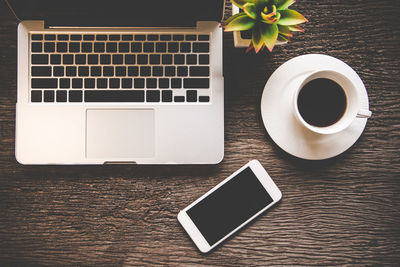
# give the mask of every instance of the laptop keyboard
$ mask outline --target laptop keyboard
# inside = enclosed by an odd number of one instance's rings
[[[110,102],[163,103],[189,102],[193,103],[210,102],[210,47],[208,34],[93,34],[38,34],[31,34],[30,53],[31,72],[30,77],[30,101],[34,103],[81,103],[85,102],[98,103]]]

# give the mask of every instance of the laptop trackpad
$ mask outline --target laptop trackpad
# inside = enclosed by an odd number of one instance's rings
[[[86,158],[101,158],[107,160],[130,158],[135,158],[152,157],[155,153],[155,113],[153,109],[88,109],[86,115]]]

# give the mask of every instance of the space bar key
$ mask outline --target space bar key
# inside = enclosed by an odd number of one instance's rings
[[[144,102],[144,91],[142,90],[90,90],[86,90],[84,96],[84,101],[87,102]]]

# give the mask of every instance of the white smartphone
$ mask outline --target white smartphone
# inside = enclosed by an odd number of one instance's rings
[[[204,253],[208,252],[273,205],[281,199],[282,194],[261,164],[256,160],[252,160],[213,188],[180,212],[178,215],[178,220],[194,242],[200,251]]]

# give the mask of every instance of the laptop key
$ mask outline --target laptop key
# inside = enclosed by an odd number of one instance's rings
[[[129,76],[133,77],[138,76],[138,67],[136,66],[129,66],[128,69],[128,76]]]
[[[32,40],[43,40],[43,35],[41,34],[32,34],[31,37]]]
[[[199,96],[199,102],[209,102],[210,101],[210,97],[208,96]]]
[[[84,101],[87,102],[144,102],[144,91],[142,90],[86,90],[84,93]]]
[[[57,66],[53,67],[53,76],[58,77],[63,77],[64,75],[64,67],[62,66]]]
[[[122,40],[126,41],[130,41],[133,40],[133,35],[122,35]]]
[[[142,43],[131,43],[131,52],[135,52],[138,53],[142,52]]]
[[[144,65],[148,64],[148,55],[137,55],[137,64]]]
[[[174,102],[184,102],[185,101],[185,97],[183,96],[175,96],[174,98]]]
[[[80,89],[83,88],[83,79],[81,78],[73,78],[72,81],[72,88],[76,89]]]
[[[117,43],[115,42],[109,42],[111,43],[106,43],[106,52],[111,53],[117,52]]]
[[[115,65],[119,65],[123,64],[123,55],[119,54],[116,54],[112,55],[112,63]]]
[[[38,53],[42,52],[42,43],[40,42],[32,42],[31,45],[31,52],[40,52]]]
[[[122,88],[126,89],[130,88],[128,89],[132,88],[132,79],[130,78],[123,78],[122,81]]]
[[[177,69],[177,76],[183,77],[188,75],[188,67],[184,66],[178,66]]]
[[[128,65],[134,65],[136,61],[136,59],[135,55],[126,54],[125,57],[125,64]]]
[[[121,37],[120,35],[109,35],[109,40],[115,41],[119,41]]]
[[[34,76],[51,76],[51,67],[43,66],[33,66],[31,69],[31,75]]]
[[[111,64],[111,56],[106,54],[102,54],[101,56],[100,54],[100,64],[105,65]]]
[[[156,43],[156,52],[159,53],[166,52],[166,43]]]
[[[179,48],[179,44],[176,42],[169,42],[168,45],[168,52],[173,53],[174,53],[178,52]]]
[[[55,52],[55,43],[53,42],[45,42],[44,45],[44,52],[49,52],[47,53]]]
[[[186,64],[191,65],[196,65],[197,63],[197,56],[195,55],[190,54],[186,55]]]
[[[209,63],[209,55],[199,55],[199,64],[202,65],[208,65]]]
[[[91,41],[95,40],[95,36],[93,35],[85,35],[84,34],[83,39],[87,41]]]
[[[77,72],[76,67],[74,66],[67,66],[66,69],[66,76],[76,76]]]
[[[176,70],[175,66],[166,66],[165,69],[165,76],[169,77],[177,75],[176,74]]]
[[[180,52],[186,53],[191,52],[191,43],[187,42],[182,42],[180,45]]]
[[[103,69],[103,76],[108,77],[113,77],[114,75],[114,67],[112,66],[104,66]]]
[[[46,54],[32,54],[31,59],[32,64],[48,64],[48,55]]]
[[[148,35],[147,38],[148,41],[158,41],[158,35],[150,34],[152,35]]]
[[[162,64],[164,65],[168,65],[172,64],[172,55],[162,55]]]
[[[80,43],[78,42],[73,42],[69,43],[69,52],[74,53],[79,53],[80,51]]]
[[[187,90],[186,92],[186,96],[187,102],[197,102],[197,91],[195,90]]]
[[[107,35],[99,34],[101,35],[96,35],[96,40],[101,41],[106,41],[107,39]]]
[[[75,64],[78,65],[82,65],[86,64],[86,55],[84,54],[79,54],[75,55]]]
[[[81,44],[82,48],[82,52],[89,53],[93,52],[92,51],[92,43],[86,42],[84,42]]]
[[[94,52],[97,53],[103,53],[105,50],[105,43],[101,42],[95,42],[94,45]]]
[[[195,35],[186,35],[186,41],[196,41],[197,40],[197,36]]]
[[[40,90],[32,90],[31,93],[31,102],[42,102],[42,91]]]
[[[145,41],[146,37],[145,35],[135,35],[135,40],[138,41]]]
[[[70,36],[70,40],[75,41],[81,41],[82,40],[82,36],[81,35],[73,34]]]
[[[140,76],[151,76],[151,67],[147,66],[141,66],[140,69]]]
[[[88,89],[92,89],[95,88],[95,79],[93,78],[88,78],[84,79],[84,88]]]
[[[58,87],[58,80],[55,78],[32,78],[31,81],[31,87],[37,89],[50,89],[54,88],[54,89]]]
[[[117,66],[115,69],[115,76],[121,77],[126,76],[126,67],[124,66]]]
[[[170,41],[171,39],[171,35],[160,35],[160,40],[163,41]]]
[[[97,81],[97,88],[103,89],[108,87],[108,80],[105,78],[98,78]]]
[[[81,77],[88,77],[89,75],[89,67],[85,66],[82,66],[78,67],[78,76]]]
[[[172,102],[172,90],[163,90],[162,93],[162,102]]]
[[[73,55],[63,55],[63,64],[65,65],[69,65],[73,64],[73,60],[74,62],[73,57],[74,59]]]
[[[154,43],[152,42],[147,42],[143,44],[143,52],[154,52]]]
[[[65,90],[58,90],[56,93],[56,102],[67,102],[67,91]]]
[[[163,67],[161,66],[153,66],[152,69],[152,75],[157,77],[162,76],[163,76]]]
[[[146,93],[146,101],[149,102],[160,102],[160,92],[157,90],[147,90]]]
[[[59,87],[63,89],[71,88],[70,87],[70,79],[68,78],[61,78],[59,81]]]
[[[44,102],[54,102],[54,91],[52,90],[45,90],[44,93],[44,98],[43,96]]]
[[[57,45],[57,52],[60,53],[67,52],[68,48],[68,44],[65,42],[58,42]]]
[[[208,89],[209,87],[209,79],[207,78],[185,78],[183,83],[185,88],[202,89]]]
[[[182,88],[182,80],[179,78],[172,78],[171,81],[171,88],[177,89]]]
[[[189,75],[192,76],[209,76],[209,67],[207,66],[191,66],[189,71]]]
[[[128,42],[123,42],[119,43],[119,53],[125,53],[129,52],[130,48],[130,46]]]
[[[147,78],[146,81],[146,88],[157,88],[157,79],[153,78]]]
[[[174,64],[177,65],[183,65],[185,62],[185,56],[181,54],[178,54],[174,55]]]
[[[159,81],[159,88],[164,88],[162,89],[169,88],[169,78],[160,78]]]
[[[95,66],[90,68],[91,76],[96,77],[101,76],[101,67],[99,66]]]
[[[54,34],[46,34],[45,36],[45,40],[56,40],[56,35]]]
[[[66,34],[61,34],[57,36],[57,39],[60,40],[64,41],[69,40],[69,36]]]
[[[193,52],[198,53],[208,53],[209,51],[209,43],[203,42],[204,43],[200,42],[197,42],[193,43]]]
[[[209,35],[199,35],[198,38],[199,41],[208,41],[209,39]]]
[[[145,87],[144,82],[145,84],[145,80],[142,78],[135,78],[134,81],[134,88],[143,88]]]
[[[118,78],[110,78],[109,81],[109,88],[117,89],[120,88],[120,79]]]
[[[160,55],[158,54],[154,54],[150,55],[150,64],[155,65],[161,64],[160,63]]]
[[[184,39],[184,35],[178,34],[180,35],[176,34],[174,35],[173,36],[173,40],[176,41],[183,41]]]
[[[70,91],[69,92],[69,102],[82,102],[83,98],[83,94],[81,90],[72,90]]]
[[[57,54],[52,54],[50,57],[50,64],[56,65],[61,64],[61,55]]]
[[[97,65],[98,63],[98,55],[96,54],[90,54],[89,53],[88,58],[87,60],[89,65]]]

